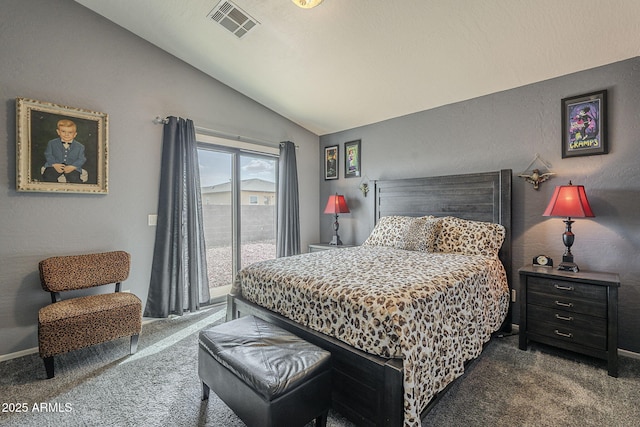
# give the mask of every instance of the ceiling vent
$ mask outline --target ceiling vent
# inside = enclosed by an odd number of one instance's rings
[[[241,38],[257,25],[260,23],[232,2],[227,0],[221,0],[218,4],[207,16],[209,18],[218,23],[238,37]]]

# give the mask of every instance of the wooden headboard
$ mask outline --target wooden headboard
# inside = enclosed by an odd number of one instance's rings
[[[416,216],[432,215],[437,216],[454,216],[466,219],[490,222],[502,224],[506,229],[505,240],[499,254],[506,271],[510,288],[512,285],[511,212],[512,170],[506,169],[498,171],[482,173],[390,180],[379,180],[375,182],[375,222],[381,217],[393,215]],[[509,314],[507,326],[511,324],[511,314]]]

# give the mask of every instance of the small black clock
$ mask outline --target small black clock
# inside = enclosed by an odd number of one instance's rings
[[[553,260],[548,256],[544,255],[540,254],[542,255],[538,255],[533,258],[533,265],[536,266],[541,266],[552,267],[553,265]]]

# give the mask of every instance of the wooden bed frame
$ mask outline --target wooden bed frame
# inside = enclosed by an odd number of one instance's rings
[[[377,357],[353,348],[338,340],[300,325],[276,313],[245,300],[241,296],[228,295],[227,321],[246,315],[254,315],[280,326],[308,341],[332,352],[333,370],[333,380],[332,408],[359,426],[375,426],[398,427],[403,425],[404,411],[403,375],[402,360]],[[381,216],[395,215],[418,216],[428,215],[445,216],[449,215],[467,219],[499,223],[506,227],[505,241],[499,255],[505,267],[510,288],[512,283],[511,260],[511,192],[512,170],[502,170],[494,172],[381,181],[375,183],[375,212],[376,222]],[[448,387],[432,399],[422,414],[423,418]],[[510,331],[512,314],[510,308],[502,330]]]

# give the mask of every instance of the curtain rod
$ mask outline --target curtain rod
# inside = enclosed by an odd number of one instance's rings
[[[199,133],[211,136],[217,137],[249,143],[259,145],[266,146],[272,148],[280,148],[280,143],[273,142],[239,135],[235,135],[220,131],[197,126],[194,126],[195,130]],[[168,118],[163,118],[157,115],[153,121],[154,124],[168,124]],[[298,145],[295,147],[298,148]]]

